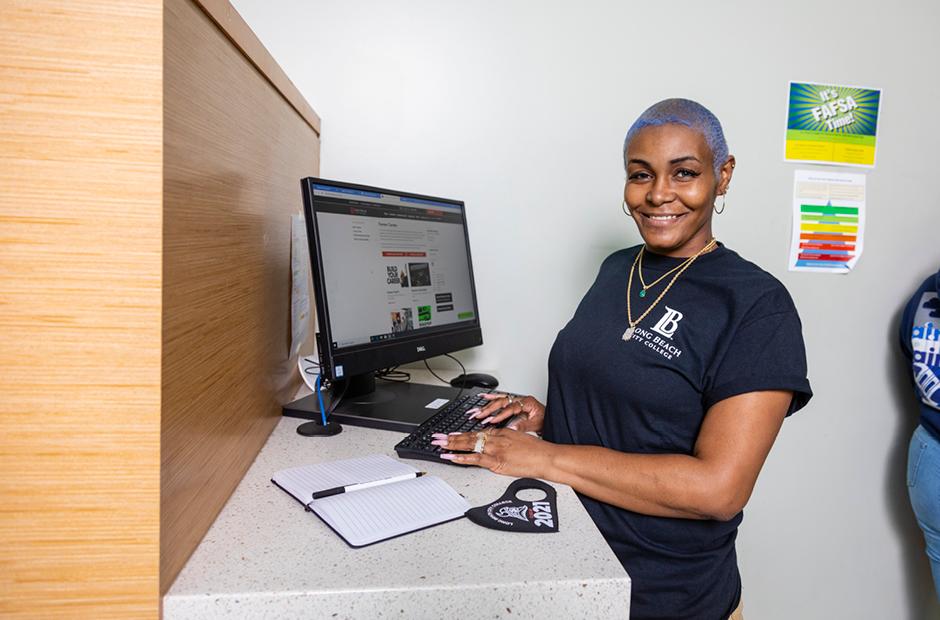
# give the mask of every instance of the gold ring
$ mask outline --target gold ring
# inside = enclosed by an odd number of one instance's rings
[[[473,448],[473,452],[482,454],[484,452],[486,440],[486,434],[483,432],[477,432],[476,434],[477,436],[475,444]]]

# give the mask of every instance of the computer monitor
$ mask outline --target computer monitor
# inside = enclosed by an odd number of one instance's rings
[[[310,177],[301,181],[319,329],[317,341],[322,375],[341,385],[343,399],[333,416],[339,422],[409,431],[457,393],[456,388],[415,384],[375,383],[375,371],[483,344],[464,205],[460,201]]]

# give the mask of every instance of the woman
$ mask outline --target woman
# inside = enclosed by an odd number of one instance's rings
[[[516,427],[435,439],[449,450],[478,450],[468,455],[443,454],[456,463],[481,466],[501,474],[541,478],[571,485],[632,579],[631,618],[740,618],[741,585],[733,546],[742,511],[785,416],[804,406],[811,396],[799,317],[788,293],[779,281],[713,239],[712,220],[715,200],[726,193],[735,167],[717,119],[704,107],[690,100],[670,99],[651,106],[630,128],[624,144],[625,181],[624,202],[645,243],[610,255],[570,322],[559,333],[550,355],[547,406],[532,398],[498,397],[475,415],[492,424],[520,414],[524,420]],[[523,431],[542,431],[544,440]]]
[[[900,324],[901,348],[912,370],[911,376],[920,405],[920,423],[913,433],[909,446],[907,477],[909,496],[916,517],[925,539],[927,556],[930,562],[936,593],[940,600],[940,270],[924,281],[906,305]]]

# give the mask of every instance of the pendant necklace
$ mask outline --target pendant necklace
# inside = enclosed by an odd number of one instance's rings
[[[676,271],[683,268],[686,264],[696,257],[691,257],[667,272],[651,283],[647,284],[643,277],[643,256],[644,252],[641,247],[637,269],[637,273],[639,277],[641,288],[638,294],[639,298],[645,298],[647,291]]]
[[[682,273],[692,265],[697,258],[709,250],[717,244],[716,238],[712,238],[705,246],[694,255],[640,291],[640,297],[645,297],[645,289],[653,286],[670,274],[676,272],[673,277],[663,291],[656,299],[635,321],[632,317],[631,292],[634,272],[641,261],[645,246],[641,247],[631,267],[628,278],[627,297],[627,310],[628,326],[621,339],[627,341],[631,340],[636,330],[636,326],[643,320],[664,297]],[[642,273],[640,279],[642,283]]]

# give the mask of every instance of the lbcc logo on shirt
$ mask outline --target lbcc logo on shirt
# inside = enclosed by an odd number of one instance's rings
[[[650,330],[637,326],[628,330],[629,340],[639,342],[668,360],[672,360],[681,356],[682,350],[673,341],[673,337],[676,333],[680,322],[684,316],[682,312],[666,306],[666,312]]]
[[[652,328],[652,330],[671,340],[678,327],[678,323],[682,320],[684,315],[680,312],[666,306],[666,312],[660,320]]]

